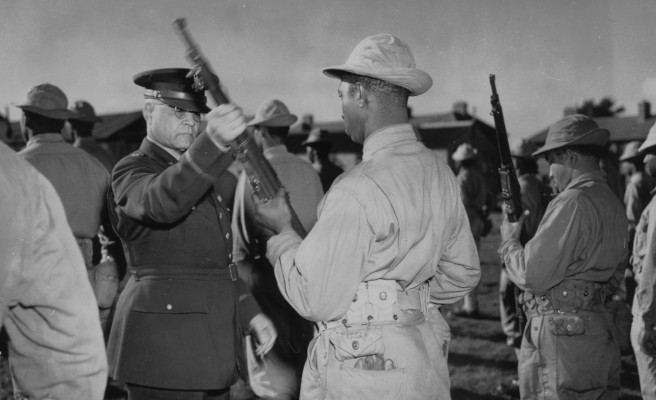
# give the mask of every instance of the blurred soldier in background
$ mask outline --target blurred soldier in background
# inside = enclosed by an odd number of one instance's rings
[[[651,190],[652,198],[642,214],[637,225],[633,249],[632,260],[633,269],[635,274],[636,289],[632,307],[633,321],[631,329],[631,343],[635,354],[643,399],[656,400],[656,253],[656,201],[653,195],[655,190]],[[647,138],[639,149],[639,154],[644,156],[645,170],[650,177],[656,177],[656,124],[650,130]]]
[[[513,143],[511,150],[511,154],[519,183],[520,189],[522,206],[524,210],[529,210],[530,214],[525,218],[520,238],[520,244],[525,245],[534,235],[543,216],[551,196],[551,188],[544,183],[538,175],[538,169],[537,162],[532,158],[532,154],[538,149],[536,144],[523,139]],[[509,278],[504,265],[502,264],[499,286],[501,326],[507,338],[507,344],[514,348],[518,359],[523,333],[520,329],[519,323],[520,317],[526,319],[522,309],[517,307],[517,297],[519,293],[516,286]],[[510,386],[503,389],[511,391],[518,391],[517,381],[512,381]]]
[[[275,234],[267,242],[267,258],[272,263],[281,293],[300,314],[316,322],[320,332],[310,345],[301,388],[301,398],[358,399],[425,398],[450,399],[450,384],[446,360],[449,339],[447,325],[436,306],[455,303],[476,285],[480,277],[479,259],[464,208],[458,194],[457,181],[450,168],[420,142],[408,121],[407,97],[423,94],[432,84],[431,76],[416,68],[410,47],[397,37],[387,34],[378,34],[365,39],[355,47],[344,65],[324,69],[324,74],[340,80],[338,95],[341,101],[346,132],[353,141],[363,144],[363,161],[334,182],[321,204],[317,223],[304,240],[293,229],[283,189],[270,203],[258,202],[256,218]],[[225,116],[214,122],[220,126],[229,122]]]
[[[606,296],[612,296],[619,287],[624,272],[628,234],[626,217],[621,202],[609,187],[599,165],[599,158],[610,135],[608,131],[600,128],[591,118],[581,115],[571,115],[550,126],[545,145],[532,156],[545,156],[550,166],[550,175],[560,193],[551,201],[533,238],[522,246],[521,235],[524,227],[525,213],[516,223],[509,223],[506,217],[501,227],[502,243],[498,251],[510,278],[523,292],[521,302],[528,319],[519,357],[519,383],[521,399],[570,398],[582,396],[586,398],[618,398],[620,386],[620,359],[619,340],[605,305]]]
[[[282,296],[278,288],[272,267],[266,259],[266,236],[262,229],[254,220],[255,208],[253,201],[254,192],[248,182],[246,174],[242,172],[237,187],[232,224],[234,234],[233,249],[233,261],[238,266],[240,278],[246,282],[266,315],[272,319],[278,333],[278,339],[273,351],[285,365],[291,367],[294,371],[290,377],[284,377],[284,371],[278,371],[278,378],[288,382],[269,382],[279,394],[276,398],[297,398],[301,372],[307,355],[307,347],[313,335],[313,324],[298,315]],[[253,129],[252,136],[273,168],[276,174],[289,194],[291,203],[306,231],[310,231],[316,221],[317,207],[323,196],[323,191],[319,176],[309,163],[289,152],[284,144],[289,132],[290,127],[297,119],[280,100],[275,99],[264,102],[257,111],[254,118],[247,124]]]
[[[91,104],[83,100],[77,100],[70,109],[75,113],[75,116],[69,119],[74,140],[73,145],[86,151],[100,161],[110,173],[116,161],[112,155],[106,149],[102,147],[92,135],[95,124],[102,121],[102,118],[97,116],[94,109]]]
[[[252,331],[258,340],[257,353],[260,357],[269,351],[275,342],[275,329],[238,277],[236,267],[231,263],[232,237],[229,212],[216,190],[217,179],[233,162],[226,138],[233,139],[245,129],[243,117],[219,132],[211,127],[200,133],[202,114],[208,112],[203,83],[197,76],[190,76],[190,69],[172,69],[148,70],[135,76],[134,83],[145,88],[143,114],[147,128],[147,135],[138,151],[120,160],[114,168],[109,199],[112,222],[123,243],[131,275],[119,298],[108,344],[110,376],[127,385],[129,400],[154,399],[229,399],[229,388],[246,369],[243,357],[243,334]],[[234,106],[222,105],[216,110],[235,111]]]
[[[93,293],[88,280],[83,259],[72,234],[61,202],[51,183],[34,168],[15,154],[13,150],[0,142],[0,190],[3,194],[0,208],[0,325],[6,328],[9,338],[9,361],[16,399],[47,399],[102,400],[107,380],[107,365],[104,344]],[[65,116],[53,112],[52,116]],[[42,108],[48,106],[41,101]]]
[[[462,143],[452,155],[452,159],[456,163],[457,179],[460,186],[460,192],[461,198],[466,210],[471,230],[478,250],[481,238],[486,235],[491,227],[488,219],[486,203],[488,194],[487,184],[483,176],[478,169],[478,151],[470,143]],[[477,292],[477,287],[465,296],[463,307],[455,312],[455,315],[475,318],[479,317],[479,306]]]
[[[109,171],[94,157],[85,151],[65,142],[61,134],[66,119],[79,117],[77,113],[67,109],[68,103],[66,95],[56,86],[49,84],[42,84],[34,87],[28,92],[26,103],[17,106],[23,110],[21,128],[27,142],[26,148],[18,153],[44,175],[52,184],[62,200],[70,226],[84,257],[85,263],[101,311],[101,322],[104,329],[108,321],[109,311],[118,287],[118,277],[114,269],[102,265],[96,266],[93,260],[93,242],[100,230],[102,217],[106,204],[106,193],[109,183]]]
[[[623,174],[626,178],[626,186],[624,198],[624,202],[629,225],[629,249],[633,248],[636,226],[643,211],[651,199],[651,192],[656,186],[656,180],[644,171],[644,154],[638,152],[641,142],[635,141],[627,144],[620,159]],[[632,266],[629,262],[624,279],[624,287],[627,303],[632,304],[635,291],[635,280]]]
[[[314,168],[319,174],[324,192],[327,192],[333,182],[339,175],[343,173],[343,169],[332,162],[329,157],[331,146],[328,131],[318,128],[314,128],[303,143],[306,148],[308,158]]]

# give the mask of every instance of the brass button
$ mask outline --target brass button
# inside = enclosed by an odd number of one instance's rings
[[[166,308],[168,309],[166,310],[172,310],[172,305],[171,304],[167,304]]]
[[[540,299],[544,301],[546,298],[546,296],[542,295],[541,297],[540,295]]]
[[[374,316],[370,315],[366,318],[369,320],[373,320],[373,317]]]
[[[566,328],[567,328],[568,331],[571,331],[573,327],[571,324],[568,324]]]
[[[563,291],[562,295],[564,296],[562,297],[567,297],[568,296],[568,292],[567,291]]]
[[[589,296],[587,295],[589,294],[587,290],[583,292],[584,297],[585,296]]]
[[[380,292],[379,297],[381,300],[385,301],[387,298],[387,294],[384,290],[383,292]]]
[[[358,341],[353,341],[352,343],[352,347],[355,351],[356,350],[359,348],[359,344]]]

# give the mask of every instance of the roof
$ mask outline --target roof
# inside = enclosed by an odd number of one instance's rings
[[[623,116],[621,117],[597,117],[592,119],[601,127],[610,130],[610,142],[627,142],[636,140],[643,141],[646,137],[650,128],[656,123],[656,116],[646,119],[635,116]],[[544,144],[548,131],[548,127],[533,135],[527,139],[539,145]]]
[[[114,139],[119,137],[128,136],[132,133],[140,133],[140,136],[145,135],[146,129],[145,121],[141,110],[124,113],[107,114],[101,116],[103,120],[95,124],[93,132],[94,139],[103,140],[107,140],[110,138]],[[114,137],[115,133],[120,133],[118,137]]]

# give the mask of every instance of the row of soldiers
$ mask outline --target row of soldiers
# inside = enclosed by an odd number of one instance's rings
[[[417,68],[409,46],[394,35],[378,34],[361,40],[344,64],[322,69],[324,74],[339,81],[338,94],[347,135],[363,147],[362,162],[335,180],[326,192],[313,166],[288,153],[282,144],[296,118],[280,101],[267,101],[250,121],[234,103],[208,108],[203,80],[188,69],[156,69],[136,74],[132,80],[144,89],[143,112],[148,132],[139,149],[117,162],[110,173],[90,157],[82,165],[85,173],[98,166],[98,177],[89,178],[89,185],[104,185],[108,190],[75,189],[54,193],[60,179],[83,183],[67,166],[86,152],[64,144],[60,134],[65,119],[80,118],[68,110],[66,96],[53,85],[39,85],[28,93],[21,122],[29,143],[21,155],[35,165],[42,161],[41,175],[3,150],[1,172],[16,190],[2,208],[14,231],[1,233],[10,269],[3,284],[21,283],[3,292],[12,369],[17,396],[33,398],[101,399],[108,375],[126,387],[128,399],[226,399],[239,376],[266,396],[282,398],[419,398],[450,399],[450,385],[447,361],[450,333],[439,307],[457,302],[474,291],[481,277],[476,243],[481,232],[471,224],[477,214],[464,203],[458,179],[442,160],[420,142],[408,121],[407,98],[425,93],[433,84],[430,75]],[[550,127],[545,145],[530,155],[546,158],[558,195],[549,203],[531,239],[526,237],[525,221],[538,215],[524,214],[517,223],[503,222],[500,252],[508,278],[524,292],[519,300],[528,319],[519,353],[519,387],[524,399],[569,398],[583,393],[590,398],[617,398],[619,393],[620,339],[606,301],[618,291],[627,259],[628,223],[621,203],[609,187],[598,164],[610,134],[584,115],[566,117]],[[126,278],[113,309],[105,354],[96,301],[89,309],[89,298],[103,280],[119,287],[115,276],[105,279],[94,271],[90,239],[97,232],[76,231],[66,209],[66,196],[77,197],[81,191],[107,201],[107,217],[120,242],[127,262]],[[233,161],[231,145],[248,129],[285,185],[271,200],[253,195],[251,176],[242,175],[234,192],[225,180]],[[644,312],[644,326],[634,344],[651,355],[652,323]],[[273,354],[283,360],[277,372],[287,379],[268,379],[257,360],[274,361]],[[652,289],[640,290],[650,255],[646,256],[637,277],[636,299],[651,298]],[[102,211],[78,219],[100,225]],[[308,235],[294,228],[292,205]],[[648,139],[642,151],[649,154],[656,146]],[[242,348],[252,348],[249,358]]]

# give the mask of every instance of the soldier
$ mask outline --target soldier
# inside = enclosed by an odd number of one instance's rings
[[[314,128],[303,143],[306,148],[307,155],[314,168],[319,174],[323,187],[324,192],[327,192],[333,182],[339,175],[343,173],[343,169],[332,162],[329,157],[331,145],[328,131],[318,128]]]
[[[97,116],[92,105],[84,100],[77,100],[70,109],[75,112],[75,116],[69,119],[74,140],[73,145],[86,151],[100,161],[110,173],[116,161],[112,155],[96,141],[92,134],[95,124],[102,121],[101,117]]]
[[[313,334],[313,326],[293,310],[280,294],[272,267],[266,259],[266,237],[254,219],[253,189],[247,183],[247,176],[243,171],[238,181],[232,224],[234,235],[233,260],[239,269],[240,277],[246,281],[267,316],[273,320],[278,334],[278,340],[273,352],[288,366],[293,367],[299,377],[307,354],[307,346]],[[288,190],[291,203],[306,231],[310,230],[316,221],[316,209],[324,194],[319,176],[309,163],[287,151],[284,142],[289,132],[290,127],[297,119],[280,100],[275,99],[264,102],[258,109],[254,118],[248,124],[253,130],[254,139],[273,168],[284,187]],[[289,377],[279,376],[283,381],[274,383],[291,398],[297,398],[299,382],[293,375]]]
[[[457,149],[452,156],[458,171],[457,177],[460,187],[461,198],[466,210],[471,230],[475,240],[477,248],[480,246],[481,237],[486,235],[489,230],[486,226],[489,222],[487,215],[486,203],[488,191],[486,182],[477,168],[478,151],[470,143],[462,143]],[[455,312],[456,315],[474,318],[479,317],[479,306],[477,294],[477,287],[465,296],[463,307]]]
[[[367,38],[357,45],[344,65],[324,69],[324,74],[340,80],[338,92],[341,102],[346,132],[356,143],[363,143],[363,161],[335,182],[322,201],[315,226],[303,240],[293,229],[283,189],[271,202],[257,204],[256,218],[275,234],[267,242],[267,258],[272,263],[282,295],[301,315],[317,323],[320,334],[311,342],[302,380],[301,398],[313,399],[450,398],[447,362],[448,326],[435,306],[456,302],[476,285],[480,277],[479,261],[465,211],[459,197],[457,181],[450,168],[420,142],[408,121],[407,97],[423,94],[433,84],[430,75],[416,68],[410,47],[397,37],[387,34],[379,34]],[[227,116],[208,122],[218,127],[230,124]]]
[[[245,129],[243,116],[221,130],[211,129],[201,132],[202,115],[208,112],[202,81],[185,69],[172,68],[146,71],[136,75],[133,82],[145,88],[143,112],[148,132],[139,150],[119,161],[114,169],[109,197],[112,221],[123,243],[131,275],[119,298],[108,344],[110,376],[127,385],[129,400],[152,399],[229,399],[229,387],[246,368],[242,358],[243,334],[252,331],[258,340],[257,355],[263,355],[273,347],[276,335],[270,320],[261,313],[257,304],[237,275],[237,268],[231,263],[232,239],[230,214],[215,186],[219,177],[231,164],[232,158],[227,144]],[[215,111],[236,112],[232,105],[222,105]]]
[[[514,223],[504,221],[501,228],[502,244],[498,250],[510,278],[523,292],[521,301],[528,320],[521,346],[519,358],[519,383],[521,399],[570,398],[583,395],[593,398],[617,398],[620,386],[620,352],[617,338],[604,302],[619,286],[624,270],[627,240],[627,221],[621,202],[609,187],[599,166],[599,158],[611,133],[601,128],[590,118],[582,115],[571,115],[550,126],[545,145],[532,156],[545,156],[550,166],[550,176],[560,193],[551,201],[533,238],[522,246],[520,239],[526,214]]]
[[[105,197],[109,182],[109,173],[99,160],[85,151],[65,142],[61,133],[67,118],[79,117],[78,113],[67,110],[68,102],[66,95],[56,86],[49,84],[42,84],[34,87],[29,91],[25,104],[17,106],[23,110],[21,128],[27,141],[26,148],[18,153],[41,172],[54,186],[63,203],[70,226],[81,250],[100,311],[102,325],[104,330],[109,322],[110,308],[118,287],[118,278],[115,268],[107,268],[107,265],[95,265],[93,257],[94,248],[93,241],[97,239],[106,205]]]
[[[635,355],[640,381],[641,392],[643,399],[650,400],[656,399],[656,299],[654,295],[656,291],[656,201],[653,195],[655,190],[651,190],[652,198],[643,212],[637,225],[633,249],[632,262],[637,286],[635,292],[632,309],[633,319],[631,330],[631,342]],[[650,130],[647,138],[639,148],[638,154],[644,155],[645,172],[651,177],[656,177],[656,124]]]
[[[15,399],[47,399],[102,400],[107,378],[107,364],[104,345],[92,291],[86,273],[83,259],[72,234],[61,201],[49,181],[4,144],[0,142],[0,189],[3,193],[0,208],[2,219],[0,226],[0,325],[6,329],[9,337],[9,359]]]

